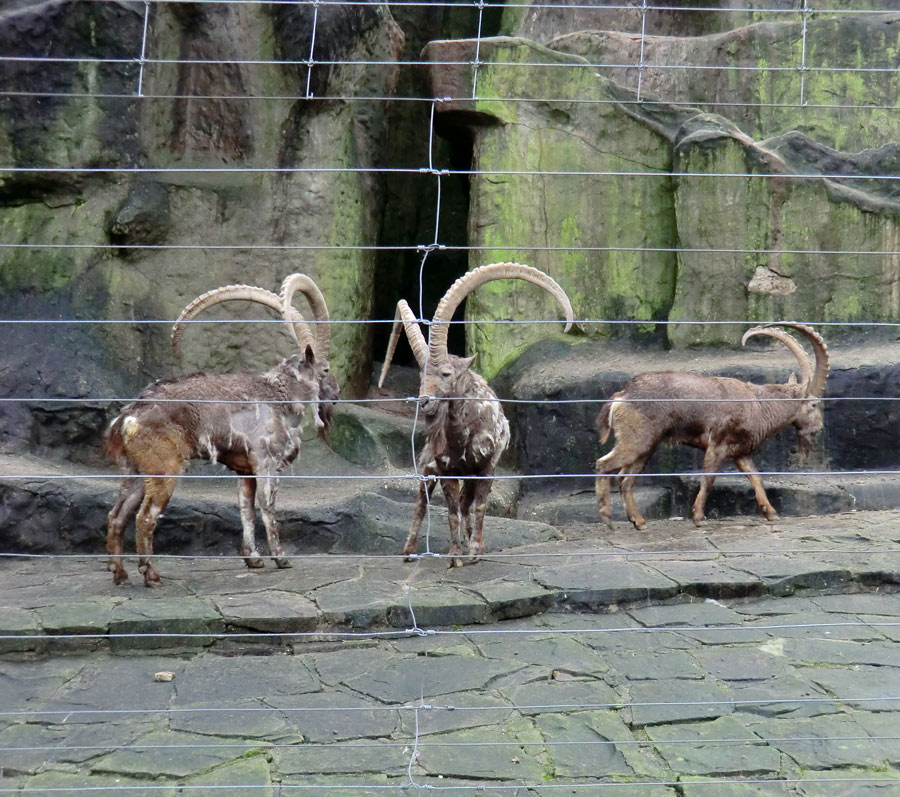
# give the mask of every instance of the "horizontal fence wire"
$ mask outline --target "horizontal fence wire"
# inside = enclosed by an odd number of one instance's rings
[[[262,66],[304,66],[308,67],[359,66],[407,66],[411,67],[438,66],[447,67],[456,66],[501,67],[563,69],[636,69],[666,71],[760,72],[764,73],[797,72],[832,74],[880,74],[895,75],[895,67],[863,67],[779,65],[756,66],[742,65],[677,64],[645,62],[639,65],[632,62],[609,63],[605,62],[565,62],[470,60],[345,60],[340,61],[320,60],[268,60],[235,58],[215,60],[208,59],[100,58],[48,56],[20,56],[0,55],[0,63],[106,65],[141,63],[145,65]],[[484,97],[479,95],[477,99],[512,101],[548,99],[535,97]],[[236,99],[235,95],[207,95],[208,99]],[[439,98],[444,102],[471,98],[467,96],[455,97],[451,95]],[[178,95],[149,95],[150,98],[164,98],[171,99]],[[30,92],[22,91],[17,96],[32,96]],[[199,95],[183,95],[197,100]],[[265,99],[269,97],[254,95],[256,99]],[[340,96],[331,99],[350,99]],[[39,92],[33,96],[42,96]]]
[[[680,548],[676,551],[668,550],[621,549],[605,550],[573,547],[571,551],[561,552],[547,551],[520,553],[505,551],[493,551],[485,554],[485,558],[492,560],[541,559],[556,559],[575,556],[598,559],[636,560],[669,557],[676,553],[681,557],[721,556],[726,557],[762,555],[772,553],[772,549],[764,547],[749,547],[733,548],[720,544],[713,548]],[[360,561],[396,561],[400,554],[353,553],[339,552],[323,553],[286,554],[284,558],[316,564],[343,560]],[[786,556],[800,554],[823,554],[839,556],[851,556],[857,554],[878,554],[885,550],[880,547],[868,547],[861,545],[853,548],[831,547],[778,547],[777,552]],[[0,559],[23,560],[94,560],[107,559],[109,554],[87,553],[0,552]],[[218,562],[244,560],[243,556],[236,554],[182,554],[154,553],[154,558],[178,561],[213,560]],[[434,552],[408,555],[412,559],[435,559],[448,558],[445,554]],[[520,633],[517,631],[503,631],[498,633]],[[734,471],[725,475],[740,475]]]
[[[336,482],[345,481],[382,482],[387,479],[435,483],[448,479],[464,482],[490,481],[505,482],[535,482],[545,480],[576,480],[595,479],[598,475],[593,470],[575,473],[515,474],[496,473],[490,476],[462,475],[447,477],[415,472],[365,475],[361,474],[297,474],[283,473],[273,476],[261,474],[246,476],[229,473],[209,474],[175,473],[155,473],[138,476],[126,473],[125,478],[175,478],[187,481],[231,481],[249,479],[255,481],[274,479],[287,482],[329,481]],[[763,469],[752,471],[760,476],[800,477],[805,476],[825,477],[834,476],[856,477],[877,476],[897,476],[900,471],[893,468],[881,469],[871,468],[855,470],[772,470]],[[100,473],[72,474],[44,473],[14,473],[2,473],[2,478],[18,481],[30,482],[35,481],[112,480],[120,478],[122,474]],[[641,472],[634,475],[640,478],[686,478],[706,476],[720,477],[737,476],[746,477],[745,473],[738,471],[669,470],[657,472]],[[619,473],[608,473],[601,478],[618,478]]]
[[[813,14],[858,15],[891,13],[897,10],[886,2],[883,7],[871,9],[859,9],[831,6],[826,1],[816,5],[790,8],[743,5],[729,3],[728,7],[717,7],[704,4],[676,4],[654,5],[651,1],[638,5],[623,3],[565,3],[564,10],[625,11],[644,10],[650,12],[672,13],[678,11],[717,14],[733,14],[737,13],[799,15],[806,13]],[[281,5],[318,7],[339,6],[371,6],[370,0],[143,0],[151,5],[176,5],[180,4],[224,6],[231,5]],[[466,3],[454,2],[450,0],[391,0],[385,6],[402,8],[406,7],[458,9],[467,5],[486,10],[511,8],[560,10],[560,4],[552,2],[518,2],[514,0],[493,3],[476,0]],[[112,0],[85,0],[94,3],[108,3]]]
[[[51,249],[146,250],[297,251],[433,252],[474,252],[508,250],[539,252],[599,252],[681,253],[700,254],[795,254],[900,256],[900,250],[766,249],[663,247],[617,246],[537,246],[526,244],[489,246],[426,245],[421,244],[401,245],[252,244],[120,244],[97,243],[81,244],[51,242],[39,243],[35,242],[23,243],[0,242],[0,249]],[[581,319],[580,323],[634,324],[638,323],[679,324],[693,324],[750,323],[747,321],[697,321],[661,320],[645,321],[622,319],[597,320]],[[165,320],[46,319],[46,323],[173,323]],[[836,326],[878,325],[890,322],[845,321],[810,321],[806,323]],[[343,319],[333,323],[388,323],[388,319],[376,320],[364,319],[356,320]],[[0,323],[36,323],[34,319],[0,319]],[[197,319],[187,323],[218,323],[215,321]],[[260,319],[245,319],[251,323],[259,323]],[[491,323],[517,323],[510,320]],[[533,320],[528,323],[547,323],[540,320]],[[473,322],[453,321],[448,323],[469,323]]]
[[[819,326],[837,328],[892,328],[900,326],[900,321],[843,321],[784,319],[777,318],[748,320],[728,319],[709,320],[691,319],[625,319],[574,317],[571,324],[588,326],[603,325],[627,327],[636,325],[681,326],[773,326],[794,325]],[[105,319],[53,318],[30,318],[0,318],[0,325],[72,325],[101,326],[111,324],[127,324],[132,326],[151,325],[175,325],[176,319],[130,318]],[[557,326],[564,323],[564,319],[487,319],[436,320],[423,317],[413,317],[415,323],[425,326],[463,327],[468,326]],[[241,324],[286,326],[285,319],[246,317],[213,319],[180,319],[176,322],[183,328]],[[315,326],[349,325],[356,326],[379,325],[392,325],[397,322],[395,318],[374,318],[370,319],[331,319],[327,320],[303,319],[304,324]],[[252,302],[245,299],[234,299],[233,301]]]
[[[440,170],[442,176],[471,176],[610,177],[702,178],[770,179],[792,181],[801,181],[813,179],[858,180],[876,180],[890,182],[900,180],[900,175],[886,174],[876,175],[861,173],[852,174],[811,172],[805,173],[703,172],[684,172],[660,170],[566,170],[502,169],[482,170],[462,169]],[[182,173],[205,174],[236,173],[261,174],[269,173],[284,174],[324,174],[341,173],[387,175],[408,174],[434,174],[438,171],[422,167],[248,167],[197,167],[185,166],[163,167],[40,167],[13,167],[0,165],[0,173],[6,172],[14,174],[67,174],[74,173],[97,174],[117,173],[130,174],[163,174]]]
[[[99,241],[95,244],[31,240],[24,242],[0,241],[0,250],[34,251],[42,249],[68,251],[95,250],[102,253],[163,250],[175,252],[201,249],[210,251],[273,252],[314,251],[408,252],[421,255],[418,299],[421,306],[428,260],[434,253],[510,250],[538,253],[591,253],[628,252],[641,253],[767,255],[771,254],[897,257],[900,252],[880,245],[872,250],[812,248],[715,248],[616,246],[531,246],[512,241],[496,247],[442,244],[441,180],[448,178],[497,177],[669,179],[706,178],[718,181],[733,179],[776,179],[780,181],[833,180],[854,186],[854,181],[878,181],[891,185],[899,175],[833,172],[786,174],[750,172],[682,172],[663,170],[495,170],[435,168],[434,110],[442,104],[472,100],[527,104],[564,102],[576,105],[612,105],[616,106],[735,109],[792,109],[805,113],[822,110],[892,113],[900,107],[893,104],[854,104],[809,102],[804,81],[820,77],[894,76],[897,68],[887,65],[822,65],[809,63],[806,47],[809,20],[896,13],[890,3],[867,9],[828,8],[826,2],[814,6],[804,0],[791,8],[756,8],[739,4],[720,7],[654,4],[645,0],[642,5],[582,3],[562,6],[556,3],[416,2],[386,3],[387,10],[421,8],[460,11],[467,8],[479,24],[475,56],[472,60],[374,59],[359,58],[343,60],[316,57],[317,27],[313,24],[308,59],[232,58],[225,52],[206,59],[160,57],[150,51],[148,34],[153,32],[150,9],[168,5],[221,6],[307,6],[316,13],[331,8],[373,5],[362,0],[148,0],[132,5],[137,10],[143,5],[143,36],[133,57],[116,58],[54,53],[35,55],[0,53],[0,68],[29,70],[71,68],[92,70],[98,67],[133,67],[136,80],[134,93],[108,93],[88,91],[29,91],[11,81],[0,89],[0,98],[41,101],[51,99],[125,100],[144,104],[179,100],[334,103],[418,103],[431,108],[431,118],[427,132],[427,165],[362,167],[337,166],[272,167],[264,165],[210,167],[141,165],[135,166],[36,164],[0,164],[0,178],[62,175],[103,175],[126,176],[186,174],[312,175],[349,174],[380,177],[417,176],[436,178],[434,235],[431,243],[318,245],[314,244],[216,243],[214,230],[208,231],[210,240],[180,243],[116,244]],[[0,706],[0,755],[0,794],[25,792],[47,794],[152,794],[158,791],[285,794],[322,791],[323,786],[286,773],[278,784],[185,782],[185,778],[171,778],[164,784],[150,780],[140,783],[27,787],[7,787],[10,769],[15,773],[18,759],[25,754],[42,755],[51,761],[58,753],[69,756],[68,760],[91,760],[91,755],[114,751],[139,755],[157,753],[176,755],[183,751],[231,750],[247,756],[304,749],[319,754],[337,750],[350,762],[363,751],[382,751],[407,763],[406,775],[397,774],[389,785],[365,773],[352,777],[337,777],[325,787],[329,792],[344,793],[408,790],[471,793],[518,793],[527,788],[549,793],[640,793],[654,788],[682,790],[689,781],[690,787],[714,793],[725,786],[799,788],[804,786],[862,788],[899,784],[891,769],[892,759],[882,761],[880,769],[859,772],[835,766],[826,775],[810,770],[778,776],[762,776],[757,773],[728,773],[718,777],[671,778],[637,774],[626,780],[584,782],[577,778],[557,776],[530,783],[504,783],[470,775],[465,783],[445,783],[419,775],[414,769],[420,755],[446,750],[449,755],[463,755],[470,749],[494,751],[499,761],[518,751],[559,755],[579,748],[587,758],[608,750],[676,747],[688,755],[695,749],[797,745],[870,747],[900,740],[889,727],[862,733],[839,732],[812,724],[809,733],[799,729],[779,735],[755,728],[747,738],[729,738],[725,732],[698,739],[687,732],[674,738],[636,738],[623,735],[568,741],[544,732],[543,737],[510,740],[495,728],[470,742],[424,732],[423,720],[439,715],[458,715],[466,712],[489,717],[503,717],[511,712],[550,713],[575,717],[584,712],[625,712],[635,710],[655,710],[661,713],[673,709],[748,710],[760,709],[792,711],[798,707],[814,712],[820,709],[827,718],[833,712],[849,717],[848,706],[860,707],[892,717],[900,711],[900,698],[891,679],[885,678],[872,693],[848,688],[813,696],[798,694],[787,697],[649,700],[636,699],[539,702],[508,700],[507,704],[456,705],[452,696],[434,696],[388,704],[353,705],[350,701],[331,706],[303,705],[304,694],[267,700],[274,705],[227,705],[223,700],[207,706],[161,706],[147,704],[124,693],[111,695],[109,707],[87,708],[78,706],[46,707],[37,702],[22,710]],[[132,642],[160,643],[159,656],[180,644],[235,642],[250,645],[243,655],[253,655],[253,643],[297,643],[292,656],[302,656],[318,644],[339,652],[342,645],[383,645],[422,638],[425,663],[435,665],[448,653],[442,645],[483,644],[496,639],[521,640],[521,644],[541,640],[584,640],[591,636],[623,639],[626,646],[642,638],[656,639],[669,634],[699,634],[726,643],[730,636],[748,633],[770,634],[770,642],[785,639],[796,633],[863,635],[875,630],[883,642],[896,639],[900,622],[890,614],[858,620],[830,620],[795,622],[756,619],[752,622],[715,624],[698,623],[626,625],[627,620],[609,627],[584,621],[577,627],[550,624],[545,626],[441,627],[417,620],[413,597],[428,586],[428,576],[419,569],[427,562],[451,559],[450,555],[428,551],[407,556],[412,567],[406,588],[411,622],[404,627],[367,630],[321,629],[306,631],[252,631],[239,628],[204,632],[127,632],[54,633],[42,627],[21,633],[0,633],[0,646],[32,640],[61,645],[89,640],[98,644]],[[224,728],[210,730],[235,735],[242,722],[256,716],[286,716],[300,718],[320,715],[362,717],[368,714],[402,716],[414,726],[396,730],[392,739],[318,742],[304,739],[301,745],[268,739],[181,741],[169,744],[118,738],[115,730],[110,733],[110,743],[53,743],[9,742],[9,727],[37,727],[48,730],[100,720],[115,729],[117,720],[134,717],[158,717],[168,722],[178,718],[221,716]],[[516,10],[589,11],[605,14],[620,11],[642,16],[641,41],[641,60],[634,62],[617,61],[509,62],[482,58],[482,16],[486,11]],[[802,22],[800,63],[756,65],[653,62],[645,59],[643,23],[655,15],[677,12],[718,17],[739,14],[758,20],[765,14],[783,21]],[[619,561],[649,563],[673,557],[687,565],[713,556],[738,567],[742,557],[763,556],[787,557],[824,555],[830,563],[859,556],[896,557],[896,550],[863,537],[830,545],[819,540],[810,544],[798,537],[790,543],[730,545],[728,539],[718,540],[709,547],[691,546],[675,551],[660,546],[645,550],[595,549],[571,541],[565,551],[489,551],[482,557],[484,566],[541,560],[552,565],[564,558],[602,565]],[[461,67],[473,69],[476,86],[473,96],[448,97],[331,95],[312,96],[308,77],[317,69],[326,70],[343,66],[355,66],[370,70],[385,68]],[[555,99],[541,96],[483,96],[476,91],[479,70],[492,66],[551,71],[559,69],[624,70],[641,75],[635,100],[584,97]],[[147,91],[147,69],[170,67],[201,67],[208,70],[237,66],[253,68],[308,68],[306,95],[246,93],[185,94]],[[671,99],[664,102],[641,96],[641,80],[648,74],[704,73],[713,70],[733,76],[795,74],[800,94],[780,102]],[[0,406],[45,406],[76,405],[97,407],[141,401],[140,397],[30,396],[0,396]],[[168,319],[32,319],[0,318],[0,330],[16,329],[22,325],[82,326],[127,325],[133,329],[174,323]],[[0,550],[0,578],[19,564],[50,565],[57,561],[92,563],[109,557],[101,553],[31,553]],[[394,562],[402,557],[398,554],[351,553],[287,554],[283,557],[315,572],[333,562],[350,562],[361,567],[368,563]],[[410,472],[314,475],[285,473],[279,477],[287,483],[313,480],[382,481],[389,480],[437,481],[434,475],[420,473],[416,464]],[[593,325],[616,326],[753,325],[766,322],[740,320],[711,322],[702,318],[674,321],[658,320],[582,318],[576,321],[585,329]],[[383,405],[405,404],[414,409],[409,447],[415,464],[418,447],[415,434],[424,430],[419,406],[422,396],[337,399],[334,404]],[[900,471],[888,468],[836,470],[814,468],[806,470],[763,470],[761,476],[815,477],[895,477]],[[4,472],[0,480],[15,483],[39,480],[116,480],[119,474],[86,472],[82,466],[67,472]],[[527,406],[584,405],[594,409],[609,398],[591,396],[583,398],[497,398],[502,404]],[[836,330],[894,330],[900,322],[859,320],[854,322],[814,321],[803,322]],[[533,482],[544,479],[594,479],[595,472],[576,473],[494,474],[493,480]],[[880,407],[891,407],[899,395],[822,396],[815,400],[829,407],[841,402],[875,402]],[[245,557],[225,554],[159,554],[154,558],[176,562],[234,561]],[[462,325],[559,325],[559,320],[454,321]],[[210,319],[187,322],[202,324],[284,324],[276,319]],[[697,478],[700,471],[641,472],[640,477]],[[242,478],[234,474],[179,474],[183,480],[231,480]],[[332,325],[392,324],[394,319],[333,319]],[[0,686],[19,660],[0,655]],[[171,400],[178,403],[247,404],[251,399],[234,402],[199,398]],[[675,402],[739,403],[744,399],[675,398]],[[19,14],[34,13],[33,6],[1,12],[5,20]],[[720,471],[707,476],[743,476],[738,471]],[[763,402],[808,401],[802,398],[772,398]],[[173,668],[183,665],[187,658],[171,658]],[[447,534],[429,527],[422,536]],[[431,320],[421,317],[416,320],[428,330]],[[878,584],[877,590],[893,590],[891,584]],[[430,497],[426,523],[432,523]],[[113,0],[81,0],[93,3],[109,3]],[[760,350],[745,350],[745,355],[760,354]],[[133,561],[137,554],[127,553],[126,560]],[[597,650],[596,657],[602,662],[604,652]],[[626,399],[642,403],[656,399]],[[481,477],[459,476],[460,481]],[[637,656],[646,648],[634,647]],[[68,465],[60,462],[59,469],[65,471]]]
[[[545,636],[549,634],[582,636],[588,634],[625,633],[678,633],[708,631],[712,630],[716,632],[851,628],[900,628],[900,622],[874,620],[863,622],[829,622],[782,624],[763,624],[728,626],[679,626],[563,629],[515,630],[487,630],[475,628],[459,631],[415,627],[403,630],[360,632],[321,631],[311,632],[175,632],[96,634],[64,634],[48,633],[41,635],[42,641],[96,639],[164,639],[174,641],[183,640],[236,638],[249,640],[298,639],[314,639],[367,640],[383,638],[394,639],[405,636],[459,636],[476,638],[480,636]],[[742,701],[722,700],[718,701],[667,701],[638,704],[620,701],[594,704],[552,704],[539,708],[574,708],[581,707],[599,708],[616,706],[627,707],[637,705],[733,705]],[[106,710],[78,709],[60,710],[31,710],[27,712],[0,712],[0,716],[21,716],[35,713],[64,715],[106,713]],[[164,709],[160,711],[179,713],[187,711],[267,711],[272,709],[262,708],[231,708],[205,709]],[[843,702],[856,701],[861,698],[832,698],[806,698],[811,702]],[[764,704],[778,701],[772,698],[743,701],[747,704]],[[1,640],[21,640],[21,635],[0,635]],[[887,700],[900,700],[900,697],[868,698],[872,701]],[[781,702],[798,702],[792,698],[785,698]],[[522,709],[533,709],[537,706],[518,706]],[[113,713],[123,711],[116,708]]]
[[[719,108],[773,109],[796,109],[897,111],[898,105],[836,103],[794,102],[780,102],[774,103],[755,101],[740,102],[717,100],[667,100],[663,103],[649,98],[638,100],[593,98],[509,97],[478,96],[478,101],[489,102],[497,101],[526,104],[565,103],[575,105],[608,105],[621,107],[638,106],[646,108],[656,106],[695,108],[707,106]],[[0,97],[69,98],[89,98],[109,100],[147,101],[160,100],[193,100],[289,101],[294,102],[298,99],[296,95],[242,95],[238,94],[218,95],[196,94],[121,94],[105,93],[13,91],[0,88]],[[435,97],[359,95],[323,95],[304,98],[304,102],[318,103],[367,103],[372,102],[430,104],[469,100],[469,97]],[[631,69],[639,68],[632,64]],[[451,170],[443,170],[449,174]]]
[[[770,785],[839,784],[874,784],[895,782],[894,778],[887,776],[865,777],[806,777],[767,779],[754,778],[750,779],[725,778],[710,780],[690,780],[691,786],[715,786],[725,784]],[[627,791],[636,788],[659,787],[681,787],[685,781],[644,780],[640,781],[617,781],[603,782],[588,786],[578,782],[541,784],[541,789],[550,792],[561,791],[578,794],[584,789],[589,793],[599,790]],[[140,786],[115,785],[111,786],[65,787],[44,787],[41,792],[49,794],[70,793],[113,793],[126,794],[145,790],[149,794],[172,789],[171,786],[148,785]],[[510,793],[521,791],[521,786],[496,785],[489,783],[479,783],[475,785],[445,785],[419,784],[412,782],[403,788],[441,792]],[[179,791],[189,794],[196,791],[245,791],[250,794],[264,790],[271,792],[272,785],[246,785],[236,786],[179,784]],[[400,786],[364,782],[352,785],[329,785],[327,789],[337,792],[372,791],[395,792]],[[321,785],[281,782],[278,786],[279,792],[286,793],[323,790]],[[0,787],[0,794],[13,792],[8,788]],[[177,3],[183,0],[170,0]]]

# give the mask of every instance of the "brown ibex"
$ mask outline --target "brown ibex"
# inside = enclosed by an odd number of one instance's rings
[[[769,521],[777,519],[751,455],[770,437],[790,424],[797,429],[799,455],[807,455],[811,438],[823,428],[821,401],[828,373],[828,353],[824,341],[813,329],[803,324],[782,323],[775,325],[795,329],[808,339],[815,353],[815,365],[797,340],[788,333],[770,326],[752,328],[743,334],[742,345],[753,336],[770,336],[785,344],[797,358],[801,375],[798,383],[793,373],[786,384],[753,384],[731,378],[706,376],[676,371],[649,372],[636,375],[604,404],[595,423],[604,443],[611,430],[616,436],[616,446],[596,462],[596,492],[601,519],[611,526],[610,475],[616,472],[628,518],[639,531],[647,526],[635,503],[633,490],[636,478],[660,442],[679,443],[705,450],[700,488],[692,507],[692,519],[697,526],[703,521],[706,500],[720,466],[730,458],[749,479],[760,508]]]
[[[324,298],[311,279],[299,273],[287,277],[279,295],[251,285],[228,285],[203,294],[186,307],[172,329],[172,347],[177,357],[183,326],[207,308],[225,301],[253,301],[278,312],[286,321],[300,351],[264,373],[198,374],[152,383],[113,420],[106,434],[107,452],[124,472],[119,494],[109,516],[107,542],[110,568],[118,585],[129,579],[122,563],[124,527],[136,512],[136,548],[146,587],[160,581],[151,561],[154,529],[175,488],[176,481],[192,458],[221,462],[240,476],[239,503],[243,532],[240,552],[249,568],[265,565],[256,548],[254,502],[257,498],[268,539],[269,552],[278,567],[290,567],[290,561],[284,557],[274,507],[278,474],[297,457],[299,450],[299,427],[306,408],[315,405],[317,426],[323,434],[327,431],[339,390],[328,364],[330,332]],[[290,302],[296,289],[305,293],[317,322],[314,335]]]
[[[573,309],[563,289],[550,277],[537,269],[516,263],[494,263],[477,268],[460,277],[443,296],[436,309],[427,343],[407,302],[400,299],[379,383],[383,384],[403,326],[421,373],[419,408],[425,417],[426,443],[418,457],[418,468],[422,477],[410,531],[403,552],[407,559],[414,557],[427,502],[436,484],[435,476],[440,480],[448,508],[450,535],[450,567],[461,565],[462,546],[461,529],[465,531],[471,562],[483,553],[483,524],[494,471],[510,437],[509,425],[497,396],[484,379],[469,368],[475,358],[450,355],[447,348],[449,324],[456,309],[467,295],[486,282],[512,278],[529,281],[549,292],[564,308],[567,332],[573,322]]]

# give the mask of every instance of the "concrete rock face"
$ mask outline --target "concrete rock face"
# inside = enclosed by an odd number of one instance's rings
[[[463,100],[443,104],[443,112],[471,125],[475,139],[470,193],[469,244],[481,249],[471,256],[479,261],[516,260],[542,268],[564,286],[580,319],[628,318],[644,321],[643,331],[651,331],[672,303],[675,289],[674,212],[669,172],[671,156],[664,139],[650,127],[637,125],[608,101],[600,103],[606,83],[599,81],[583,60],[552,51],[523,39],[497,39],[481,42],[480,54],[489,64],[474,74],[469,67],[433,69],[433,81],[437,95],[502,97],[511,99]],[[551,300],[524,283],[492,283],[484,286],[466,302],[469,320],[555,319]],[[491,375],[525,343],[553,334],[553,328],[542,325],[509,328],[502,325],[477,326],[468,334],[482,372]],[[425,54],[437,61],[471,60],[476,42],[432,42]],[[641,151],[641,169],[659,172],[658,179],[634,178],[636,152]],[[612,334],[609,324],[590,325],[590,334]],[[554,98],[537,103],[519,101],[529,97]],[[567,252],[547,251],[555,247],[577,247]]]
[[[578,318],[635,321],[626,327],[601,323],[585,325],[588,336],[630,335],[663,336],[673,345],[737,343],[742,332],[740,325],[710,325],[706,322],[795,318],[823,321],[895,321],[900,315],[896,250],[898,206],[896,187],[877,176],[895,173],[898,154],[896,120],[883,108],[895,105],[900,83],[886,65],[900,45],[895,15],[837,15],[807,21],[756,22],[737,29],[701,35],[652,35],[643,44],[644,69],[606,64],[640,64],[642,40],[632,29],[578,30],[597,9],[566,15],[576,33],[558,28],[561,8],[528,10],[515,31],[534,37],[432,43],[425,52],[436,61],[474,61],[477,47],[484,66],[433,69],[435,95],[473,98],[441,105],[442,112],[474,137],[469,228],[474,260],[519,259],[545,267],[570,293]],[[472,326],[468,345],[490,375],[530,342],[547,334],[546,328]],[[548,309],[521,287],[484,289],[467,305],[470,321],[545,316]],[[653,323],[662,320],[704,322],[665,328]],[[554,34],[548,38],[537,35],[542,19]]]
[[[378,183],[366,169],[378,161],[385,132],[384,103],[346,103],[308,99],[331,95],[392,96],[397,67],[366,70],[355,65],[307,68],[314,10],[311,6],[150,4],[144,42],[144,5],[64,2],[50,5],[22,3],[0,14],[0,40],[4,54],[86,60],[55,63],[11,61],[2,65],[4,85],[51,95],[38,103],[31,97],[6,97],[0,110],[0,160],[19,168],[0,177],[0,237],[6,246],[0,254],[0,315],[5,318],[134,319],[135,323],[11,327],[0,369],[0,394],[44,397],[127,396],[151,378],[197,369],[266,369],[293,348],[281,325],[222,324],[189,330],[185,363],[176,366],[168,350],[168,324],[141,324],[142,319],[172,321],[191,298],[221,284],[245,282],[276,290],[286,274],[302,270],[318,281],[334,318],[368,318],[371,309],[374,261],[363,246],[373,244],[382,202]],[[316,24],[317,59],[396,62],[404,36],[384,5],[319,8]],[[370,344],[367,326],[341,325],[334,330],[332,363],[340,383],[352,393],[367,381]],[[0,443],[13,449],[46,425],[29,407],[4,410]],[[248,317],[231,306],[210,313],[209,319]],[[57,171],[27,171],[44,166]]]

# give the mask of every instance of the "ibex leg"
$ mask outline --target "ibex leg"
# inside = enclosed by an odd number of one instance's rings
[[[636,480],[636,475],[642,471],[646,463],[647,457],[642,457],[621,469],[619,476],[620,491],[628,519],[637,530],[644,530],[647,522],[638,510],[634,494],[634,487]],[[607,478],[607,486],[609,481]]]
[[[450,547],[449,551],[450,561],[450,567],[462,566],[463,562],[460,557],[463,551],[462,547],[460,513],[460,493],[459,480],[451,478],[441,478],[441,484],[447,506],[450,537]]]
[[[176,479],[171,477],[150,477],[145,480],[145,494],[136,518],[136,549],[139,556],[139,570],[144,576],[145,586],[152,586],[159,581],[159,574],[152,565],[150,560],[153,550],[153,534],[159,518],[169,501],[175,488]]]
[[[142,501],[144,496],[144,482],[142,477],[126,477],[122,479],[116,502],[108,516],[107,552],[110,556],[107,568],[113,573],[115,584],[121,584],[128,581],[128,576],[123,566],[121,556],[124,549],[124,529]]]
[[[611,517],[612,513],[611,504],[611,476],[598,474],[595,480],[595,492],[597,500],[600,517],[602,522],[611,529],[612,525]],[[599,459],[596,464],[599,470]]]
[[[735,463],[739,469],[746,474],[754,490],[758,505],[768,521],[774,521],[778,519],[777,513],[769,501],[765,492],[762,479],[750,457],[745,456],[735,458]]]
[[[240,551],[248,568],[259,568],[264,567],[264,563],[256,547],[255,540],[255,503],[257,487],[255,478],[241,478],[239,482],[239,504],[242,527],[242,541]]]
[[[468,550],[471,562],[477,561],[478,557],[483,554],[483,526],[487,505],[487,501],[492,485],[492,478],[478,478],[463,481],[460,513],[465,523],[465,532],[468,544]]]
[[[715,472],[719,470],[725,458],[711,446],[705,450],[703,465],[704,474],[701,478],[700,488],[693,504],[692,513],[692,518],[695,525],[699,526],[705,518],[705,504],[716,477]]]
[[[274,510],[275,500],[278,484],[278,479],[274,477],[266,477],[259,481],[257,497],[266,532],[270,555],[278,568],[288,568],[292,566],[290,560],[284,557],[284,553],[280,541],[280,529]]]
[[[417,540],[425,514],[428,502],[436,486],[436,480],[429,479],[421,482],[420,481],[418,496],[409,533],[402,552],[408,562],[417,553]],[[426,470],[424,475],[435,475]]]
[[[641,456],[635,457],[629,452],[625,452],[617,445],[614,449],[596,461],[596,469],[595,490],[601,519],[608,527],[612,529],[611,489],[610,482],[612,474],[620,471],[624,471],[635,462],[645,462],[652,450]]]

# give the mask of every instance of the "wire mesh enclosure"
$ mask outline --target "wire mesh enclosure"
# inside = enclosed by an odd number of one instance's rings
[[[900,12],[887,0],[374,3],[330,0],[17,0],[0,10],[0,693],[0,794],[367,794],[420,791],[528,794],[888,794],[898,790],[898,407],[900,284],[898,173]],[[257,550],[256,504],[268,538]]]

